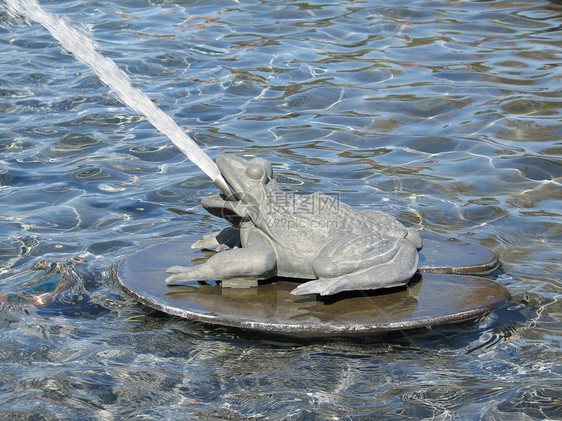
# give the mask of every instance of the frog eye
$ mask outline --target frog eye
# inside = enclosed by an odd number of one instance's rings
[[[273,174],[272,163],[262,158],[253,158],[250,162],[249,166],[250,165],[258,165],[264,168],[268,179],[271,179]]]
[[[264,168],[262,166],[256,165],[249,165],[246,170],[246,174],[250,179],[255,180],[260,180],[264,176],[265,172]]]

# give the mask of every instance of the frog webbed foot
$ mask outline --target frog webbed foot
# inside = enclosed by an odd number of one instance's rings
[[[343,291],[358,290],[368,290],[397,287],[407,284],[417,269],[419,258],[415,246],[408,240],[367,235],[363,235],[337,245],[336,241],[329,243],[319,256],[314,259],[313,267],[318,279],[301,284],[290,293],[294,295],[316,294],[325,295],[332,295]]]

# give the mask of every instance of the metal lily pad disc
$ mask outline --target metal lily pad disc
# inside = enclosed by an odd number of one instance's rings
[[[141,303],[169,314],[193,320],[219,325],[235,327],[279,334],[311,337],[360,335],[431,326],[473,319],[488,312],[506,301],[506,290],[499,284],[485,278],[465,275],[418,274],[407,288],[369,292],[343,293],[328,297],[311,296],[293,296],[289,292],[298,285],[296,281],[281,278],[260,282],[259,286],[251,288],[223,288],[216,282],[194,282],[184,286],[169,286],[163,281],[167,276],[165,269],[170,266],[180,264],[186,265],[197,264],[197,260],[207,258],[208,254],[190,248],[194,237],[163,241],[134,253],[120,265],[118,275],[121,286]]]
[[[494,270],[499,264],[499,259],[497,254],[492,250],[478,244],[474,240],[443,236],[443,235],[421,232],[423,247],[420,252],[419,271],[426,273],[472,274],[485,274]]]

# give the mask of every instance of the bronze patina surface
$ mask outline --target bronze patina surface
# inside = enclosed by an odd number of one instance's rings
[[[165,281],[171,284],[188,284],[192,281],[248,277],[265,280],[277,277],[287,277],[307,280],[298,284],[291,293],[295,295],[319,294],[325,296],[347,291],[384,289],[405,286],[417,270],[422,241],[416,229],[406,227],[393,216],[380,210],[371,209],[360,211],[332,196],[320,192],[296,195],[283,190],[273,177],[273,164],[262,158],[248,159],[224,152],[216,161],[221,173],[233,189],[232,195],[213,195],[202,200],[202,206],[210,213],[224,219],[231,225],[221,231],[209,234],[192,245],[196,248],[213,249],[219,252],[202,265],[194,266],[173,265],[166,269],[170,274]]]
[[[213,253],[192,249],[191,245],[198,236],[193,236],[159,242],[132,255],[120,265],[118,274],[119,282],[128,293],[144,304],[169,314],[201,322],[268,332],[301,336],[362,335],[445,324],[472,319],[485,314],[505,302],[507,293],[503,286],[483,277],[434,273],[417,274],[406,287],[366,292],[345,292],[327,297],[315,295],[300,296],[289,294],[298,284],[294,279],[278,278],[260,282],[259,287],[241,288],[222,288],[218,282],[191,282],[187,285],[166,285],[166,267],[181,262],[195,265],[203,263]],[[454,241],[435,235],[428,235],[429,244],[444,243],[448,254],[442,258],[447,262],[457,246],[467,256],[462,267],[481,267],[490,263],[478,260],[483,256],[489,258],[488,250],[471,241],[461,240]],[[441,253],[426,257],[421,250],[420,266],[435,271],[459,273],[452,267],[440,266],[440,262],[431,260],[439,257]]]

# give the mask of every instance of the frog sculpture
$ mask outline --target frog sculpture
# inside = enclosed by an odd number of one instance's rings
[[[172,284],[179,284],[191,281],[220,280],[239,278],[268,279],[275,276],[310,280],[297,286],[291,293],[297,295],[311,294],[330,295],[344,291],[381,289],[406,285],[417,270],[418,252],[423,246],[417,230],[404,226],[389,214],[376,210],[359,211],[329,195],[318,193],[304,195],[284,192],[272,177],[273,172],[271,163],[261,158],[246,159],[232,154],[222,154],[216,161],[222,175],[234,190],[233,196],[215,195],[202,200],[203,207],[212,214],[226,219],[232,225],[219,232],[207,235],[193,244],[192,248],[210,249],[215,248],[218,252],[202,264],[192,267],[172,266],[166,270],[170,275],[165,282]]]

